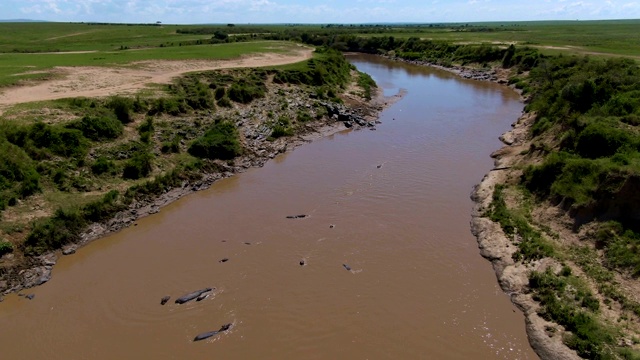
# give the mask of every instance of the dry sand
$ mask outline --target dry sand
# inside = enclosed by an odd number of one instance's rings
[[[312,56],[313,48],[301,47],[295,51],[285,54],[268,53],[251,55],[229,60],[144,61],[117,67],[57,67],[52,70],[57,75],[55,79],[34,84],[9,88],[0,93],[0,116],[2,109],[15,104],[37,101],[50,100],[73,97],[99,97],[132,94],[144,88],[149,84],[165,84],[170,82],[173,78],[189,72],[212,70],[228,68],[239,68],[273,66],[295,63],[308,59]]]

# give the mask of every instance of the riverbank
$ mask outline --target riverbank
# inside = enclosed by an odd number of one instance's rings
[[[538,313],[540,306],[528,290],[529,278],[532,271],[543,272],[548,268],[557,269],[561,267],[560,263],[551,259],[544,259],[538,262],[525,265],[521,262],[513,261],[513,255],[518,249],[503,231],[500,224],[491,220],[486,214],[493,200],[494,189],[508,183],[510,179],[521,176],[522,163],[517,156],[531,146],[529,134],[532,125],[535,120],[535,114],[524,112],[512,125],[512,129],[498,137],[504,146],[490,155],[494,160],[494,168],[484,176],[480,183],[475,186],[471,194],[474,205],[472,212],[471,231],[477,240],[481,255],[491,262],[500,287],[525,316],[525,325],[530,344],[542,360],[551,359],[571,360],[580,358],[577,354],[563,343],[563,331],[556,332],[557,324],[544,320]],[[480,81],[488,81],[507,86],[511,70],[495,66],[491,68],[475,68],[455,65],[448,67],[425,61],[400,59],[395,57],[387,57],[420,66],[428,66],[452,73],[462,78]],[[522,102],[528,101],[520,90],[512,86],[508,86],[520,94]]]
[[[557,270],[562,267],[560,263],[550,258],[546,258],[527,264],[514,261],[513,255],[518,249],[505,234],[499,223],[495,222],[485,216],[492,203],[494,191],[497,187],[508,183],[510,179],[519,176],[518,160],[517,155],[523,150],[529,148],[528,136],[531,125],[535,118],[535,114],[525,113],[513,125],[513,129],[499,137],[506,145],[490,155],[495,159],[494,167],[473,190],[471,197],[475,204],[472,212],[471,231],[477,239],[481,255],[491,262],[501,289],[510,296],[511,300],[525,315],[527,334],[532,347],[541,359],[581,359],[578,355],[563,343],[563,331],[556,331],[558,325],[543,319],[538,313],[541,308],[528,289],[529,283],[529,277],[532,271],[543,272],[547,269]]]
[[[603,219],[579,225],[565,202],[555,203],[534,196],[521,186],[528,169],[544,161],[544,154],[556,145],[557,137],[535,135],[536,113],[529,111],[523,113],[512,125],[512,129],[499,136],[504,146],[493,153],[494,167],[472,191],[471,197],[474,202],[471,224],[472,233],[476,236],[481,255],[491,262],[500,286],[525,316],[527,334],[532,347],[541,359],[578,359],[607,354],[616,358],[635,358],[638,346],[638,284],[630,274],[612,270],[604,259],[604,250],[598,245]],[[466,78],[474,78],[507,84],[503,69],[480,73],[473,69],[469,72],[456,68],[452,72],[462,74]],[[583,317],[583,325],[572,320],[558,321],[563,315],[572,319]],[[567,304],[551,308],[554,299],[560,299]],[[530,99],[522,98],[527,104]]]
[[[296,85],[269,83],[265,98],[256,100],[247,105],[240,104],[227,109],[219,109],[212,118],[199,116],[193,120],[179,119],[179,121],[214,122],[221,118],[233,119],[241,138],[244,153],[232,161],[224,160],[215,160],[210,162],[206,169],[197,180],[184,179],[179,186],[174,186],[159,193],[137,198],[128,205],[126,209],[118,212],[105,221],[95,222],[86,227],[73,243],[65,245],[62,249],[47,252],[36,257],[17,258],[12,254],[5,255],[3,260],[14,261],[13,267],[4,267],[0,281],[0,294],[7,294],[42,284],[50,280],[52,270],[59,256],[72,254],[80,247],[92,241],[135,224],[137,219],[159,212],[161,208],[188,194],[206,189],[216,181],[244,171],[253,167],[260,167],[277,155],[319,138],[344,130],[369,128],[374,130],[380,111],[402,96],[384,97],[381,92],[374,88],[374,95],[371,100],[365,99],[357,82],[359,74],[354,71],[352,75],[352,82],[340,96],[342,104],[329,99],[318,99],[315,89]],[[291,128],[291,134],[274,138],[266,135],[271,130],[267,126],[275,115],[282,116],[288,113],[282,109],[291,109],[299,118],[301,113],[308,118]]]

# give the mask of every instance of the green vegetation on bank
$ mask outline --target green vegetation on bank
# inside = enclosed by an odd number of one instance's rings
[[[23,211],[24,203],[42,203],[52,207],[51,216],[20,224],[21,231],[10,234],[12,241],[1,240],[3,254],[17,249],[28,255],[37,255],[80,240],[81,233],[88,224],[107,219],[136,201],[159,195],[172,188],[182,186],[183,182],[199,180],[205,173],[222,171],[218,159],[230,164],[244,152],[243,140],[236,126],[238,110],[229,109],[220,116],[218,106],[238,109],[266,97],[270,80],[281,88],[292,82],[305,87],[309,98],[320,92],[343,92],[354,69],[338,51],[320,48],[314,58],[300,65],[279,68],[211,71],[188,74],[167,85],[163,91],[131,98],[118,96],[101,99],[74,98],[47,102],[39,105],[64,116],[46,121],[39,117],[35,119],[0,119],[0,223],[5,211]],[[302,111],[288,106],[286,93],[280,89],[274,96],[279,99],[278,106],[263,125],[270,139],[292,135],[304,128],[304,124],[325,114],[320,108]],[[227,106],[216,105],[224,99],[229,102]],[[13,117],[21,113],[17,109]]]

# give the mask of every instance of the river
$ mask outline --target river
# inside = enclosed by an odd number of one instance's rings
[[[468,197],[473,187],[492,166],[489,154],[500,146],[497,138],[519,116],[523,106],[515,92],[492,83],[463,80],[443,71],[393,62],[374,57],[353,56],[349,59],[361,70],[372,75],[387,96],[406,90],[406,95],[383,112],[376,130],[344,131],[316,141],[273,159],[264,166],[217,182],[208,190],[192,194],[163,208],[160,213],[139,220],[136,225],[87,245],[74,255],[60,258],[50,282],[25,292],[37,295],[32,301],[12,294],[0,306],[0,353],[3,359],[332,359],[538,359],[527,343],[523,317],[499,288],[490,263],[481,257],[469,226],[472,203]],[[177,306],[174,298],[203,287],[216,287],[213,297]],[[200,342],[191,342],[196,334],[217,329],[225,323],[233,323],[231,330]],[[172,295],[171,301],[162,307],[159,302],[164,295]],[[308,214],[306,219],[286,219],[295,214]]]

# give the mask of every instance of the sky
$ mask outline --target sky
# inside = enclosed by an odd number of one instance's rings
[[[411,22],[426,23],[496,21],[558,20],[640,19],[640,0],[602,0],[598,1],[584,0],[381,0],[313,0],[305,1],[283,0],[0,0],[0,19],[25,19],[67,22],[151,23],[159,21],[166,24],[229,23],[241,24],[274,23],[354,23]]]

